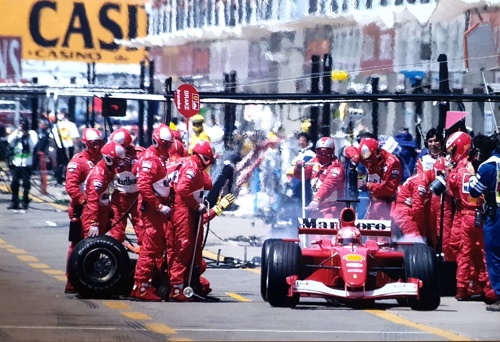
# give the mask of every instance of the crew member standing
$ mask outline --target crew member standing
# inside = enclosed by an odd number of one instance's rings
[[[115,176],[115,170],[118,166],[126,157],[125,149],[119,144],[112,141],[107,143],[102,147],[101,152],[102,158],[90,172],[85,182],[86,194],[86,203],[81,218],[84,237],[95,237],[106,233],[109,222],[109,185],[113,180]]]
[[[361,164],[367,168],[367,182],[363,182],[357,187],[361,190],[365,189],[368,190],[371,202],[367,211],[366,218],[369,219],[390,220],[390,216],[391,204],[402,178],[402,169],[401,164],[398,158],[389,152],[380,148],[377,140],[372,138],[363,138],[357,148],[352,146],[346,148],[345,153],[347,157],[354,163],[361,162]]]
[[[171,231],[168,235],[168,241],[173,243],[173,260],[169,260],[170,270],[170,282],[172,287],[169,298],[176,301],[190,301],[190,298],[184,297],[183,290],[186,285],[193,285],[187,283],[189,279],[190,264],[195,256],[195,265],[199,271],[193,277],[195,282],[200,282],[202,287],[200,295],[207,295],[211,290],[208,281],[200,276],[204,271],[201,258],[201,245],[203,238],[202,231],[197,232],[203,228],[203,215],[208,211],[204,203],[205,191],[212,189],[212,182],[209,174],[205,171],[214,161],[214,149],[208,141],[201,141],[193,146],[192,155],[185,160],[179,171],[176,187],[175,206]],[[215,216],[213,209],[206,219],[207,220]],[[198,246],[195,246],[196,234],[198,234]],[[196,256],[193,255],[196,249]]]
[[[152,271],[154,263],[157,259],[162,257],[165,251],[165,238],[166,224],[171,215],[173,202],[173,194],[168,166],[169,150],[173,141],[172,132],[168,126],[162,124],[154,129],[152,136],[152,145],[143,153],[138,168],[138,182],[140,217],[144,231],[142,244],[137,262],[134,280],[134,286],[130,296],[132,300],[153,301],[161,301],[161,297],[157,296],[149,283],[152,276]]]
[[[336,202],[339,193],[342,195],[345,187],[345,172],[342,164],[335,155],[335,147],[334,140],[329,137],[323,137],[316,142],[316,157],[308,162],[313,165],[305,166],[305,179],[310,181],[312,192],[312,200],[308,205],[306,209],[311,211],[311,217],[333,218],[340,216],[340,209]],[[305,164],[304,160],[297,160],[294,172],[294,177],[301,178],[301,169]]]
[[[485,221],[483,227],[484,240],[486,259],[488,274],[492,289],[484,295],[492,303],[485,308],[490,311],[500,312],[500,238],[499,240],[500,232],[500,180],[498,175],[500,174],[500,150],[499,137],[495,136],[496,148],[488,159],[479,165],[477,172],[472,164],[468,162],[467,169],[470,176],[469,185],[469,192],[472,197],[477,198],[484,194],[485,204]]]
[[[136,168],[137,170],[137,154],[134,146],[132,143],[132,137],[129,131],[123,127],[114,131],[110,136],[110,140],[119,144],[126,150],[126,156],[123,163],[117,167],[114,182],[114,190],[111,197],[110,206],[113,214],[112,225],[109,235],[123,243],[125,239],[125,233],[128,217],[130,216],[136,235],[138,239],[142,238],[139,228],[139,216],[137,208],[138,194]]]
[[[19,209],[19,192],[20,180],[22,179],[23,192],[22,207],[24,209],[28,209],[29,201],[29,194],[31,186],[30,181],[32,173],[33,163],[33,155],[38,139],[36,132],[30,129],[30,124],[28,120],[22,120],[18,129],[11,133],[8,138],[8,142],[12,151],[12,158],[10,162],[12,171],[12,179],[11,184],[12,198],[11,203],[8,209]]]
[[[67,259],[69,259],[74,247],[83,237],[82,225],[80,219],[82,214],[83,208],[86,203],[85,186],[85,182],[91,170],[101,157],[101,149],[104,144],[103,139],[99,130],[92,128],[87,128],[83,131],[82,138],[83,151],[75,155],[67,165],[66,180],[65,188],[70,198],[70,203],[68,209],[68,215],[71,220],[69,238],[70,244]],[[75,291],[69,280],[65,287],[65,293],[74,293]]]

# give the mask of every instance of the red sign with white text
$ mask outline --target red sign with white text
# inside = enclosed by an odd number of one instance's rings
[[[174,102],[176,107],[180,114],[187,118],[189,118],[195,115],[199,112],[200,108],[200,97],[195,87],[191,85],[187,84],[181,84],[177,89],[174,94]]]

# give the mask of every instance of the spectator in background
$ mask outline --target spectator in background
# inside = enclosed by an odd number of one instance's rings
[[[80,135],[76,124],[68,120],[63,112],[62,112],[57,115],[57,121],[54,113],[49,113],[49,120],[53,123],[52,132],[52,136],[57,148],[57,164],[55,172],[55,175],[58,185],[63,185],[64,181],[65,171],[66,166],[75,153],[75,146],[78,146],[80,139]]]
[[[39,152],[43,152],[45,157],[48,158],[48,148],[50,143],[51,135],[49,121],[45,118],[41,118],[39,122],[39,126],[37,134],[38,134],[38,142],[36,146],[35,145],[35,150],[33,158],[33,170],[35,171],[39,170],[40,166],[40,157],[38,154]]]
[[[8,209],[19,209],[19,192],[20,180],[22,179],[23,183],[22,185],[24,190],[23,194],[22,205],[22,209],[28,209],[29,201],[29,192],[31,187],[30,180],[32,173],[33,159],[33,155],[38,139],[36,132],[30,129],[30,122],[26,119],[21,121],[18,129],[13,132],[9,135],[8,140],[12,153],[11,165],[12,171],[12,180],[11,184],[12,196],[12,200]]]
[[[416,172],[428,170],[433,168],[434,162],[440,157],[444,156],[443,150],[444,138],[441,132],[435,128],[431,128],[426,135],[425,148],[419,153],[417,157],[416,168]]]
[[[415,168],[416,161],[417,157],[417,153],[416,149],[417,147],[416,142],[410,132],[408,128],[401,128],[398,134],[395,135],[394,138],[400,147],[401,149],[399,155],[404,162],[411,174]]]

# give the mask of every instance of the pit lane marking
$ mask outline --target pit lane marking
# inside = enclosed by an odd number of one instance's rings
[[[15,254],[27,254],[27,252],[26,251],[22,249],[13,248],[11,249],[7,249],[10,253]]]
[[[251,302],[251,300],[240,295],[235,293],[230,292],[226,292],[226,296],[227,295],[239,301],[244,302]]]
[[[141,312],[119,312],[123,315],[128,318],[136,320],[152,320],[152,318],[146,314]]]
[[[127,304],[123,302],[115,301],[107,301],[103,304],[112,309],[131,309],[131,307]]]
[[[218,328],[216,329],[192,328],[180,328],[175,330],[179,332],[227,332],[260,333],[285,333],[308,334],[334,334],[338,333],[361,334],[380,334],[382,331],[366,330],[300,330],[286,330],[258,329],[222,329]],[[390,334],[405,335],[427,335],[431,333],[423,331],[391,331]]]
[[[404,325],[410,327],[421,330],[427,333],[442,337],[448,340],[453,341],[472,341],[473,339],[462,335],[456,334],[452,332],[437,328],[414,322],[400,316],[381,310],[372,310],[368,309],[363,311],[396,324]]]
[[[159,323],[151,323],[149,324],[145,324],[145,326],[147,329],[152,331],[156,333],[163,334],[174,334],[178,333],[173,329],[163,324]],[[178,339],[181,340],[186,340],[184,339]]]
[[[28,255],[18,255],[17,258],[22,261],[29,262],[35,262],[39,261],[36,257]]]
[[[46,269],[50,268],[49,265],[41,263],[30,263],[29,266],[36,269]]]

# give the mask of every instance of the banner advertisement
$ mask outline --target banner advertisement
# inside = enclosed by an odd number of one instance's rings
[[[47,61],[54,60],[119,64],[130,63],[138,63],[146,57],[145,49],[133,49],[119,46],[115,43],[115,39],[123,39],[127,40],[147,36],[147,14],[144,6],[147,0],[94,0],[88,1],[66,0],[25,0],[21,1],[5,0],[0,0],[0,19],[2,23],[0,27],[0,36],[18,36],[22,38],[22,58],[28,60],[42,60]]]
[[[12,37],[0,36],[0,82],[16,82],[20,81],[22,73],[22,65],[21,60],[22,46],[21,37]]]

